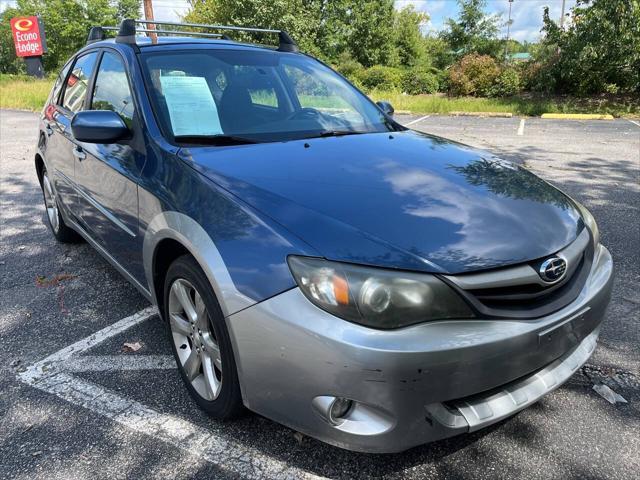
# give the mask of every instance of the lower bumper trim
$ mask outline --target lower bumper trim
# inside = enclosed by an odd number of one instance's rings
[[[586,337],[577,347],[540,370],[508,384],[484,393],[452,401],[446,404],[436,403],[425,406],[427,410],[436,421],[449,428],[463,429],[472,432],[488,426],[510,416],[536,402],[543,396],[561,385],[571,377],[575,371],[587,361],[595,349],[599,332],[596,330]]]

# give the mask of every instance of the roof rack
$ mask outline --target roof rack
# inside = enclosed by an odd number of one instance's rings
[[[229,40],[229,37],[220,33],[210,33],[152,28],[148,28],[149,25],[158,26],[170,26],[230,31],[248,32],[269,33],[278,34],[279,42],[278,51],[289,52],[299,52],[298,47],[294,40],[283,30],[230,26],[172,22],[164,21],[125,19],[121,22],[120,27],[96,26],[91,28],[86,43],[89,44],[106,39],[105,31],[117,31],[116,42],[121,43],[136,45],[136,33],[197,36],[201,37],[218,38]],[[137,27],[137,23],[143,25],[143,27]]]

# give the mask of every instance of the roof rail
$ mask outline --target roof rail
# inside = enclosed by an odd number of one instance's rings
[[[289,52],[299,52],[298,47],[294,40],[283,30],[230,26],[172,22],[165,21],[124,19],[121,23],[119,28],[115,27],[101,27],[97,26],[91,28],[87,40],[87,45],[105,39],[105,31],[117,31],[116,42],[121,43],[136,45],[136,33],[154,33],[170,35],[183,35],[230,39],[222,33],[212,33],[196,32],[180,30],[172,30],[157,28],[159,26],[166,26],[196,28],[215,30],[248,32],[271,33],[278,34],[279,42],[278,51]],[[151,24],[155,28],[148,28]],[[141,23],[142,27],[136,25]]]

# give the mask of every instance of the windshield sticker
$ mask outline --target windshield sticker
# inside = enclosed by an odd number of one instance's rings
[[[207,83],[204,77],[182,76],[173,76],[161,76],[160,80],[168,111],[174,136],[191,135],[195,136],[202,135],[218,135],[223,133],[216,105]]]

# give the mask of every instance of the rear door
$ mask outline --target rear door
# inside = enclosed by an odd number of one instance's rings
[[[45,113],[44,121],[46,134],[48,136],[46,154],[48,169],[53,170],[48,173],[53,180],[58,198],[73,215],[77,217],[77,195],[75,187],[75,168],[76,160],[73,139],[70,126],[73,115],[84,107],[89,83],[98,55],[97,50],[79,56],[73,63],[63,80],[63,89],[59,98],[54,98],[56,105]]]
[[[76,146],[83,154],[77,160],[75,169],[78,192],[79,213],[82,223],[96,241],[131,274],[142,271],[141,254],[142,243],[138,227],[138,209],[137,182],[144,163],[144,147],[135,147],[143,143],[133,98],[125,66],[120,54],[113,50],[105,50],[100,60],[87,109],[115,111],[120,115],[131,131],[131,138],[112,144],[95,144],[76,142]]]

